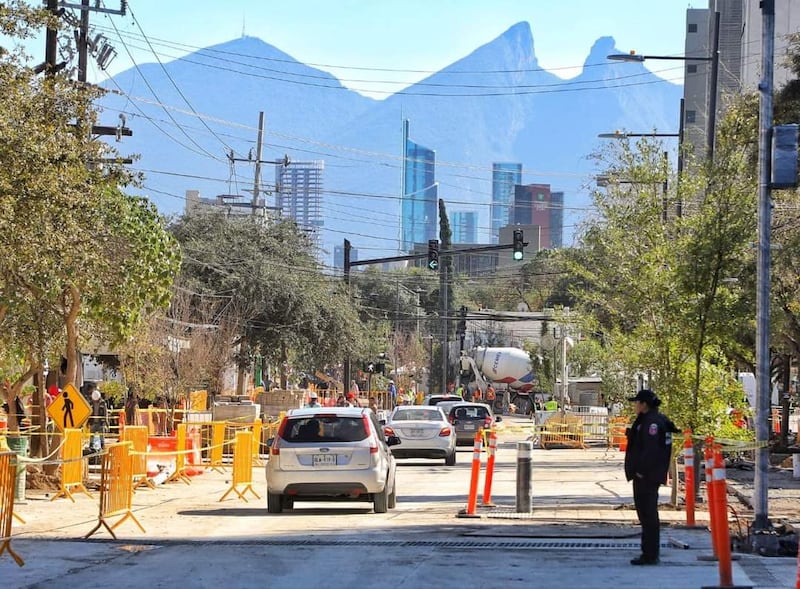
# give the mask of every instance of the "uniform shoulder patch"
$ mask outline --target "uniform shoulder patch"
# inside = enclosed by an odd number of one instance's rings
[[[658,425],[655,423],[651,423],[649,427],[648,433],[652,436],[657,435],[658,431]]]

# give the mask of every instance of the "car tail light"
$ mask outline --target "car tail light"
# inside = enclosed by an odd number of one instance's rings
[[[440,437],[449,436],[451,435],[451,431],[452,431],[450,427],[445,427],[440,430],[439,435]]]
[[[366,433],[367,431],[368,435],[371,430],[370,424],[370,419],[365,412],[362,416],[363,425]],[[377,442],[374,435],[371,438],[370,450],[370,454],[378,454],[378,447]]]
[[[284,417],[279,427],[278,431],[273,440],[270,451],[270,455],[276,455],[276,456],[280,454],[280,442],[285,431],[288,423],[288,418]]]
[[[394,430],[390,427],[386,426],[385,428],[384,426],[384,432],[385,436],[391,436],[396,435]]]

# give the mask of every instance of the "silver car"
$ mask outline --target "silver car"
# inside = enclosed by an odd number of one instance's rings
[[[375,513],[384,513],[396,505],[395,475],[396,463],[388,445],[401,443],[397,438],[385,438],[383,430],[374,413],[369,408],[319,407],[293,410],[286,414],[272,443],[266,473],[268,491],[267,506],[269,513],[279,513],[284,509],[291,509],[297,500],[322,501],[372,501]]]
[[[441,409],[435,406],[399,406],[394,409],[385,425],[384,430],[387,436],[396,436],[402,441],[401,445],[392,448],[392,453],[398,458],[445,458],[445,465],[452,466],[456,461],[456,436],[454,427],[449,423]]]

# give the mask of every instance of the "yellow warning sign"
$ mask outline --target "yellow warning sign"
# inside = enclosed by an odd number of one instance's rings
[[[48,415],[52,418],[55,425],[62,432],[68,428],[80,428],[91,414],[91,406],[81,394],[73,385],[68,383],[64,388],[62,393],[55,397],[53,401],[47,409]]]

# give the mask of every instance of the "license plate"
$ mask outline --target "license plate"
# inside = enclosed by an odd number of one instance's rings
[[[335,466],[337,463],[337,455],[333,454],[313,454],[313,466]]]
[[[464,430],[475,430],[475,428],[474,424],[464,424],[463,427]]]
[[[424,430],[422,429],[411,429],[409,433],[409,437],[416,438],[420,438],[424,437]]]

